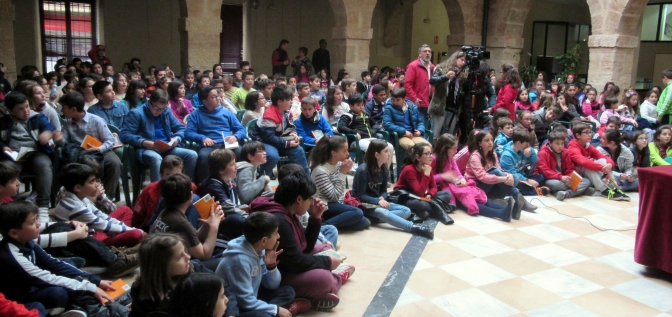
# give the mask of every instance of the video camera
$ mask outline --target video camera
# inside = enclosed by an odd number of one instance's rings
[[[465,52],[466,62],[471,72],[472,71],[478,70],[480,65],[480,61],[484,59],[490,59],[490,52],[485,50],[485,46],[462,46],[462,51]]]

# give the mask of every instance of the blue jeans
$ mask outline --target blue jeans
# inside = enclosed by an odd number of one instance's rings
[[[195,172],[195,179],[193,179],[196,185],[200,185],[202,181],[208,178],[209,174],[208,156],[215,150],[224,147],[222,143],[218,143],[211,147],[203,147],[199,149],[198,153],[197,166],[200,166]],[[233,151],[236,157],[240,157],[241,147],[239,147]]]
[[[192,179],[196,178],[194,174],[197,160],[197,153],[192,150],[177,147],[175,148],[169,149],[163,152],[159,153],[153,150],[145,149],[142,155],[142,161],[150,167],[150,180],[153,182],[160,180],[160,167],[163,157],[170,155],[175,155],[183,159],[184,173]]]
[[[365,218],[361,209],[346,204],[335,202],[327,202],[328,209],[323,214],[323,224],[327,224],[335,226],[338,230],[356,230],[354,231],[362,230],[368,227],[369,221]]]
[[[535,189],[532,187],[525,185],[521,185],[520,182],[519,184],[520,180],[517,176],[514,176],[514,184],[519,191],[524,195],[526,196],[530,195],[534,195],[534,196],[538,195]],[[544,179],[543,175],[539,174],[535,174],[531,175],[528,175],[527,178],[535,181],[539,183],[540,185],[543,184]]]
[[[613,175],[615,179],[622,191],[628,191],[633,190],[638,188],[639,183],[639,179],[637,178],[632,182],[625,181],[620,179],[617,175]]]
[[[265,175],[272,176],[273,174],[273,170],[277,164],[280,156],[288,156],[292,163],[295,163],[303,167],[306,173],[310,176],[310,172],[308,168],[308,163],[305,154],[304,150],[299,146],[292,148],[288,148],[278,149],[271,145],[263,143],[266,150],[267,156],[267,162],[261,165],[261,170]]]
[[[320,229],[320,233],[321,233],[320,237],[318,237],[318,241],[322,236],[326,241],[321,242],[325,244],[326,244],[327,241],[332,243],[332,244],[335,249],[338,241],[338,230],[335,226],[326,224],[323,224]]]
[[[401,229],[407,232],[410,232],[413,223],[407,220],[412,214],[411,210],[407,207],[399,204],[389,203],[391,208],[387,209],[382,207],[378,207],[371,211],[372,215],[373,216],[393,226]]]
[[[509,186],[503,183],[492,184],[488,184],[484,183],[479,180],[476,180],[477,186],[485,192],[490,197],[496,198],[500,197],[511,196],[513,197],[517,196],[519,192],[518,189],[513,186]],[[490,170],[489,174],[500,176],[506,176],[500,169],[495,169],[491,171]]]

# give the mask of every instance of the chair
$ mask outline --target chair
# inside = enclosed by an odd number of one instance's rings
[[[129,156],[131,145],[124,145],[121,147],[115,148],[114,151],[117,155],[121,161],[122,165],[121,174],[121,186],[123,190],[124,194],[124,198],[126,202],[127,206],[132,207],[132,202],[130,198],[130,189],[128,181],[129,179],[129,172],[131,172],[130,166],[132,166],[133,162],[132,160],[129,160]],[[119,135],[120,131],[118,127],[112,125],[108,125],[108,127],[112,133]]]
[[[242,119],[246,110],[237,110],[236,117],[240,123],[241,121],[242,123]]]

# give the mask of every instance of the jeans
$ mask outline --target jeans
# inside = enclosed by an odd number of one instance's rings
[[[638,188],[639,183],[639,179],[637,178],[632,182],[625,181],[620,179],[620,173],[614,172],[612,172],[614,178],[622,191],[630,191]]]
[[[25,168],[35,175],[33,182],[37,196],[36,202],[38,206],[48,208],[49,206],[52,183],[53,178],[51,158],[43,152],[39,151],[34,151],[24,162],[16,162],[11,160],[11,159],[3,161],[11,164],[20,172]]]
[[[40,302],[42,306],[48,310],[55,309],[65,309],[67,306],[71,296],[74,296],[78,294],[90,293],[86,291],[77,291],[71,290],[58,286],[49,286],[42,288],[34,287],[32,291],[25,295],[16,302],[23,303]]]
[[[389,203],[391,208],[387,209],[382,207],[378,207],[371,211],[369,211],[373,216],[393,226],[401,229],[409,233],[413,224],[413,223],[407,220],[412,214],[410,208],[399,204]]]
[[[513,186],[506,185],[505,183],[489,184],[484,183],[479,180],[476,180],[477,186],[481,189],[487,194],[489,194],[488,197],[498,198],[499,197],[511,196],[513,197],[517,196],[519,192],[518,189]],[[500,176],[506,176],[500,169],[495,169],[491,171],[490,170],[489,174]]]
[[[286,307],[290,305],[294,300],[296,294],[294,290],[291,286],[283,285],[274,290],[270,290],[262,286],[260,286],[257,296],[258,299],[265,302],[269,304],[275,305],[279,307]],[[267,312],[261,311],[246,311],[244,307],[240,307],[240,317],[267,317],[271,316]]]
[[[42,317],[46,317],[47,315],[47,313],[46,309],[41,303],[37,302],[28,302],[30,303],[25,303],[24,305],[29,311],[32,310],[37,310],[39,316]]]
[[[103,170],[102,183],[105,190],[105,194],[112,199],[116,196],[117,186],[119,182],[121,171],[122,164],[118,155],[113,151],[111,150],[104,153],[103,156],[104,157],[102,167]]]
[[[338,240],[338,230],[335,226],[326,224],[323,224],[320,229],[320,232],[326,241],[320,242],[325,244],[327,240],[329,242],[334,246],[332,247],[336,248]]]
[[[440,116],[430,115],[431,127],[434,133],[433,137],[435,142],[444,132],[447,133],[454,134],[455,128],[458,122],[457,118],[457,114],[450,111],[446,111],[444,116]]]
[[[159,153],[153,150],[145,149],[142,155],[142,161],[150,167],[150,180],[153,182],[160,180],[160,167],[163,157],[170,155],[175,155],[183,159],[184,173],[193,180],[196,176],[194,175],[197,159],[197,153],[191,150],[177,147],[175,148],[169,149],[163,152]]]
[[[197,166],[199,167],[195,172],[195,177],[194,181],[198,186],[204,180],[208,178],[209,174],[208,156],[215,150],[219,148],[224,148],[224,144],[218,143],[211,147],[203,147],[199,149],[198,153]],[[236,157],[240,157],[241,147],[236,148],[238,149],[232,150],[236,156]]]
[[[304,150],[299,146],[291,148],[278,149],[271,145],[263,143],[266,150],[267,156],[267,162],[260,166],[262,171],[265,175],[272,176],[273,174],[273,170],[276,166],[279,160],[279,156],[285,156],[289,157],[290,161],[299,165],[302,166],[307,174],[310,175],[310,172],[308,168],[308,163],[305,154]]]
[[[335,226],[338,230],[354,230],[356,231],[366,229],[370,223],[364,216],[362,210],[356,207],[336,202],[327,202],[328,209],[323,214],[323,224],[327,224]]]
[[[514,177],[515,179],[514,183],[516,187],[522,194],[526,196],[531,195],[536,196],[537,194],[535,188],[522,184],[520,184],[520,181],[518,177]],[[541,185],[543,183],[544,179],[543,175],[539,174],[534,174],[532,175],[528,175],[527,178],[531,180],[533,180],[537,182]]]
[[[117,259],[117,255],[112,252],[111,249],[102,242],[88,235],[86,238],[78,239],[68,242],[66,247],[52,248],[45,248],[45,251],[54,256],[62,257],[75,256],[84,258],[89,265],[98,265],[106,267],[110,266]],[[69,232],[74,230],[73,226],[69,223],[63,222],[58,222],[51,225],[41,232],[41,234],[51,234],[63,232]]]

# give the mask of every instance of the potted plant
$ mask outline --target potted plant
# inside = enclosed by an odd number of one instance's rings
[[[579,66],[581,62],[581,47],[578,43],[569,51],[562,55],[556,56],[556,59],[558,59],[558,65],[563,71],[558,75],[561,82],[565,82],[569,74],[576,74],[578,70]]]

